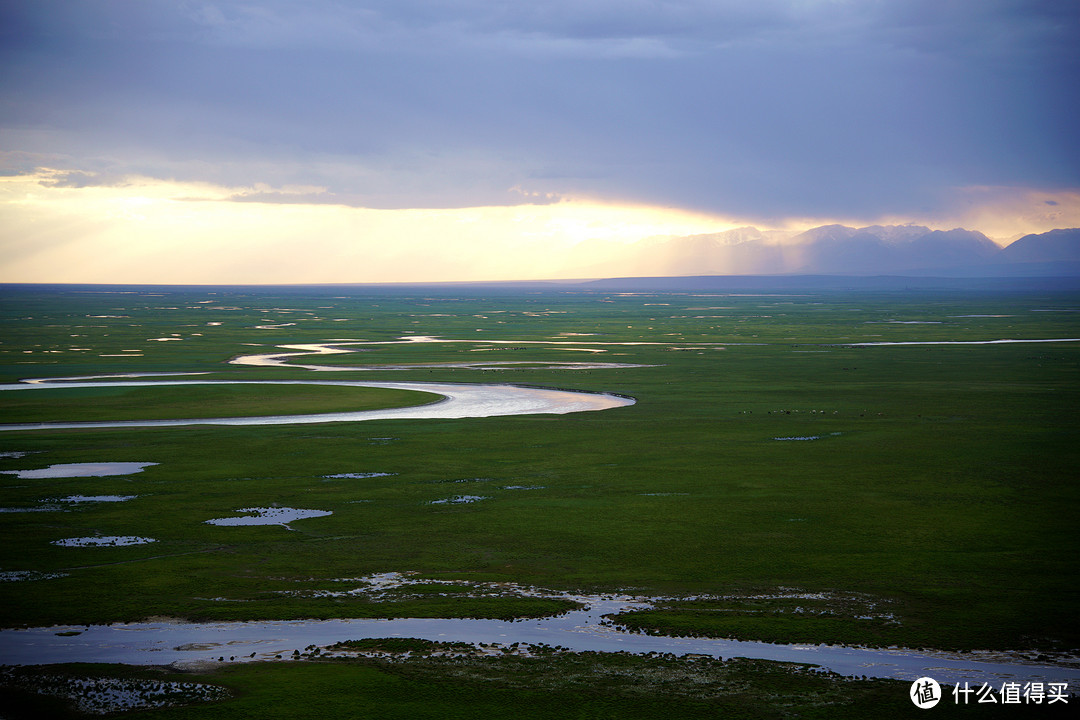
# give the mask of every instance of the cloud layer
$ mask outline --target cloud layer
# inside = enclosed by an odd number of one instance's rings
[[[32,180],[49,192],[1,207],[3,250],[34,245],[14,227],[30,227],[29,210],[56,197],[60,214],[72,212],[70,190],[111,189],[93,197],[137,201],[147,184],[172,183],[171,197],[185,187],[213,188],[213,204],[189,205],[191,229],[228,242],[240,212],[222,214],[219,203],[306,208],[344,238],[359,216],[314,207],[358,210],[494,208],[565,203],[678,208],[715,217],[715,227],[686,232],[725,230],[738,222],[767,227],[808,227],[825,221],[957,223],[1001,238],[1045,230],[1075,216],[1080,190],[1080,146],[1077,139],[1080,5],[1052,0],[668,0],[540,0],[524,3],[454,0],[169,1],[163,0],[0,0],[0,174]],[[88,208],[66,227],[101,227],[131,218]]]
[[[982,0],[966,2],[684,1],[549,0],[535,3],[445,2],[157,2],[146,0],[71,3],[43,1],[4,5],[2,136],[6,148],[65,160],[77,170],[241,184],[322,186],[341,202],[370,207],[450,207],[520,203],[525,193],[608,197],[754,217],[902,213],[936,209],[945,191],[968,186],[1076,187],[1078,142],[1070,124],[1077,115],[1077,6],[1071,3]]]

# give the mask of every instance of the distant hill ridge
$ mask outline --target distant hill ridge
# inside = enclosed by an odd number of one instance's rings
[[[917,225],[872,226],[856,228],[839,225],[826,225],[795,234],[744,227],[718,233],[650,240],[639,244],[623,260],[621,269],[637,274],[660,275],[744,275],[789,274],[875,275],[1016,276],[1080,275],[1080,228],[1062,229],[1026,236],[1003,248],[980,232],[959,228],[941,232]]]

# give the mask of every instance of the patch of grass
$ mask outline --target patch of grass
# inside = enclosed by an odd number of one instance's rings
[[[429,393],[395,389],[304,385],[275,386],[254,383],[250,385],[233,384],[221,386],[194,385],[181,387],[164,385],[157,387],[75,388],[28,386],[26,390],[12,390],[0,393],[0,417],[6,423],[164,419],[306,414],[368,410],[426,404],[440,400],[440,396]]]
[[[806,666],[739,659],[727,660],[590,653],[556,653],[540,658],[425,655],[405,661],[377,658],[223,665],[219,670],[184,673],[184,680],[227,687],[232,698],[212,703],[128,713],[124,717],[185,718],[311,718],[334,717],[367,718],[460,718],[497,717],[509,712],[521,718],[716,718],[809,718],[922,717],[907,697],[910,683],[887,680],[856,680],[816,671]],[[976,711],[944,702],[934,709],[935,717],[997,716],[982,705]],[[39,717],[43,707],[56,708],[55,702],[46,696],[22,697],[21,717]],[[118,672],[114,668],[79,666],[69,672]],[[161,675],[161,670],[129,669],[124,676]],[[1055,708],[1039,707],[1039,717],[1066,717]]]
[[[343,650],[361,653],[409,654],[413,656],[426,656],[436,652],[463,652],[471,654],[476,650],[472,644],[460,642],[448,642],[432,641],[414,638],[370,638],[366,639],[344,641],[328,646],[328,650],[334,651]]]

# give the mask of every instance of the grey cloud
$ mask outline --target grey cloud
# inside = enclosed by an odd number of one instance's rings
[[[417,207],[408,198],[389,195],[359,194],[338,194],[326,192],[302,192],[261,191],[236,193],[225,199],[231,202],[277,204],[334,205],[361,208],[398,209]],[[489,194],[484,203],[488,206],[547,205],[563,202],[563,198],[556,194],[524,191],[516,187],[508,189],[500,199]],[[422,207],[432,209],[456,208],[463,205],[459,198],[443,194],[432,198]],[[202,201],[206,198],[190,197],[181,200]]]
[[[264,192],[252,192],[238,193],[228,197],[227,200],[233,202],[265,203],[272,204],[303,204],[342,205],[347,204],[333,194],[324,192],[292,193],[286,192],[266,191]],[[193,197],[184,199],[194,201],[200,201],[204,198]]]
[[[91,187],[119,187],[129,184],[124,177],[75,170],[49,173],[48,177],[39,181],[42,186],[49,187],[80,188]]]
[[[126,177],[110,172],[101,172],[90,170],[59,170],[55,168],[59,165],[72,162],[70,158],[28,153],[10,153],[0,153],[0,176],[37,178],[38,184],[52,188],[119,187],[129,184]]]
[[[789,3],[764,1],[757,3],[708,0],[673,2],[656,2],[648,0],[552,0],[530,3],[492,3],[485,0],[462,0],[436,3],[423,0],[385,0],[355,4],[334,2],[310,4],[301,7],[290,3],[262,3],[256,11],[247,3],[224,3],[204,4],[200,14],[218,28],[251,29],[289,26],[305,34],[313,27],[336,28],[337,32],[326,33],[341,38],[364,28],[395,29],[418,31],[440,30],[463,35],[481,36],[504,33],[585,39],[707,36],[720,31],[728,35],[781,20]],[[265,41],[272,42],[275,34],[264,32]]]
[[[166,2],[62,3],[45,1],[1,5],[0,142],[26,152],[67,154],[73,170],[212,181],[237,186],[319,185],[341,202],[383,207],[521,203],[521,193],[589,194],[766,218],[788,215],[862,215],[932,211],[946,189],[974,185],[1061,187],[1078,184],[1075,83],[1078,50],[1064,38],[1079,25],[1072,4],[996,0],[851,3],[568,0],[529,3],[453,2]]]
[[[433,2],[426,0],[370,0],[356,3],[325,0],[300,4],[283,0],[195,2],[165,2],[150,0],[117,0],[108,4],[51,0],[38,0],[33,4],[10,2],[0,9],[10,39],[42,40],[170,41],[267,48],[314,47],[345,49],[373,49],[423,52],[429,48],[419,44],[393,45],[404,38],[440,43],[480,43],[497,38],[499,47],[506,51],[515,40],[529,48],[541,37],[553,42],[634,40],[713,45],[735,41],[832,42],[836,36],[867,32],[885,23],[914,28],[921,35],[932,35],[932,29],[956,26],[957,12],[950,16],[935,5],[919,3],[916,11],[903,9],[912,3],[807,3],[794,0],[668,0],[547,0],[529,3],[493,3],[488,0]],[[967,20],[990,17],[1003,11],[989,2],[968,4]]]

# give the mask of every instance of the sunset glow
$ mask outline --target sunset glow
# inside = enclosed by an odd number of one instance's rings
[[[729,220],[680,210],[568,200],[552,204],[444,209],[370,209],[331,204],[249,202],[237,201],[247,190],[133,178],[116,187],[48,187],[50,172],[34,176],[0,178],[0,221],[7,260],[0,279],[9,282],[283,283],[444,281],[450,268],[456,280],[506,279],[506,267],[522,268],[512,279],[558,278],[565,270],[562,251],[592,240],[629,244],[653,236],[673,236],[715,232],[736,226]]]

